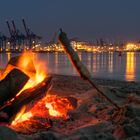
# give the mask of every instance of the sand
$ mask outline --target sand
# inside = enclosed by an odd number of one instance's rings
[[[0,131],[0,134],[4,139],[8,139],[8,135],[6,133],[9,132],[11,139],[17,139],[42,140],[60,140],[58,139],[67,140],[116,140],[120,139],[127,140],[134,140],[140,139],[140,83],[132,82],[117,81],[104,79],[92,79],[104,93],[111,99],[118,104],[122,108],[119,111],[112,105],[98,94],[96,90],[92,88],[92,86],[87,82],[76,76],[53,75],[52,87],[48,93],[60,96],[71,97],[77,99],[78,104],[76,109],[69,112],[70,118],[71,119],[65,120],[54,121],[53,127],[48,130],[44,130],[30,135],[21,134],[14,131],[6,127],[0,126],[0,130],[2,130],[6,129],[6,132]]]

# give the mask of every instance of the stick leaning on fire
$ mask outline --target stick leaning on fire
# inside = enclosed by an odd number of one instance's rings
[[[67,37],[66,33],[61,30],[63,29],[60,29],[59,40],[63,46],[66,53],[71,61],[73,65],[76,69],[78,73],[79,73],[81,78],[83,78],[83,79],[88,81],[92,86],[94,88],[98,91],[98,94],[99,92],[102,96],[103,97],[107,100],[118,109],[120,109],[120,107],[108,97],[96,86],[92,80],[90,73],[88,70],[83,64],[80,60],[77,54],[72,47],[68,38]]]

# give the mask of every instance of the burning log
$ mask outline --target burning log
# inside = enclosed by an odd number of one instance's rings
[[[13,69],[1,82],[0,80],[0,106],[1,106],[6,102],[10,100],[16,96],[16,95],[23,87],[29,79],[29,77],[21,71],[17,69]]]
[[[26,71],[30,72],[35,73],[36,71],[32,58],[33,57],[30,57],[26,54],[21,55],[23,56],[19,56],[13,57],[11,58],[7,65],[9,65],[9,64],[19,68]],[[21,64],[22,63],[24,64]]]
[[[79,58],[77,54],[72,47],[68,38],[67,37],[66,33],[63,32],[61,28],[60,31],[59,39],[61,43],[64,47],[64,49],[69,57],[69,58],[79,74],[80,74],[81,78],[82,78],[88,81],[98,92],[103,97],[118,109],[120,109],[120,107],[114,102],[109,98],[96,86],[92,80],[92,79],[88,70],[82,63]]]
[[[12,103],[6,106],[1,109],[0,110],[1,113],[0,114],[5,114],[0,116],[0,121],[4,122],[8,122],[10,123],[15,119],[17,115],[22,109],[24,107],[32,101],[36,101],[34,100],[37,99],[41,98],[44,93],[46,93],[50,86],[50,85],[52,78],[53,77],[47,77],[47,78],[37,85],[35,87],[31,88],[28,89],[23,91],[19,96],[18,95],[16,99],[11,102]]]
[[[13,57],[11,58],[6,67],[2,72],[2,74],[0,78],[0,79],[4,79],[7,74],[12,70],[15,68],[19,69],[21,70],[29,76],[32,77],[30,76],[35,75],[36,71],[32,58],[32,54],[31,53],[29,54],[24,54],[19,56]]]

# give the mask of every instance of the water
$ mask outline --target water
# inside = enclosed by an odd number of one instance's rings
[[[79,52],[78,54],[81,60],[87,67],[91,73],[93,77],[98,78],[113,79],[127,81],[140,81],[140,52],[132,52],[122,53],[122,56],[118,56],[118,53],[113,52],[107,53],[95,53],[83,52]],[[44,61],[47,68],[47,71],[50,73],[60,74],[67,75],[77,75],[77,73],[75,69],[72,66],[67,56],[63,53],[60,53],[56,52],[54,53],[44,53],[34,54],[34,57],[39,57],[40,60]],[[14,56],[18,55],[20,54],[2,53],[0,55],[0,68],[4,68],[6,65],[9,59]]]

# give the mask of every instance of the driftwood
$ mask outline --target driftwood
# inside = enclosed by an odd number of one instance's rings
[[[0,80],[0,106],[1,106],[6,102],[10,100],[16,96],[16,95],[23,87],[29,79],[29,77],[21,71],[17,69],[13,69],[1,82]]]
[[[61,31],[61,32],[59,36],[59,39],[61,43],[62,44],[65,51],[68,56],[74,67],[80,75],[81,77],[82,78],[88,80],[86,79],[90,78],[90,73],[83,63],[81,62],[79,58],[77,53],[76,53],[72,47],[70,42],[68,38],[67,37],[66,33],[62,32],[62,28]]]
[[[11,123],[15,118],[18,112],[20,112],[20,110],[32,101],[36,101],[34,100],[42,97],[42,95],[46,95],[45,94],[49,88],[51,84],[50,85],[52,77],[49,77],[45,79],[45,80],[34,87],[23,91],[16,99],[15,97],[15,100],[8,105],[0,109],[0,121],[3,122],[7,122]]]

